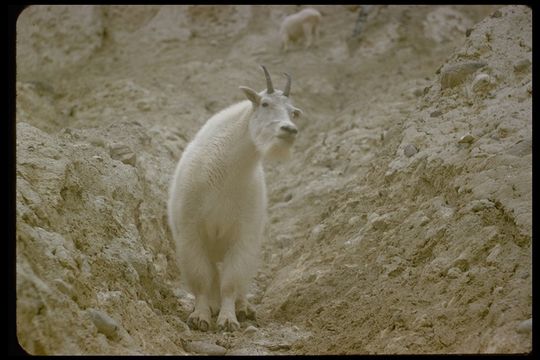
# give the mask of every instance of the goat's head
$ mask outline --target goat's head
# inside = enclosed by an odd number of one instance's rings
[[[284,158],[289,155],[290,149],[296,138],[298,130],[292,120],[297,118],[302,114],[301,110],[293,106],[289,98],[291,83],[291,78],[288,74],[284,74],[287,78],[287,82],[283,91],[274,89],[269,73],[265,67],[261,66],[265,74],[267,85],[267,89],[258,93],[251,88],[242,86],[240,88],[252,103],[253,107],[253,113],[250,120],[249,129],[252,139],[265,158]]]

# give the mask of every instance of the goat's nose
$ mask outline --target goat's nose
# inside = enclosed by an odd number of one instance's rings
[[[280,127],[280,129],[288,133],[293,134],[297,134],[298,131],[296,127],[288,125],[284,125]]]

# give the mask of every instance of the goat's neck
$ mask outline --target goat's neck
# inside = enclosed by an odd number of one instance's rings
[[[261,164],[261,155],[250,136],[247,125],[237,135],[233,137],[231,144],[230,142],[231,149],[229,158],[227,160],[228,164],[228,168],[235,172],[238,176],[238,173],[249,173],[255,170],[256,167]]]

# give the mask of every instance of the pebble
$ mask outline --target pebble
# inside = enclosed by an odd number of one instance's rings
[[[451,278],[458,278],[461,274],[461,273],[460,269],[456,267],[451,267],[447,272],[447,276]]]
[[[94,145],[95,146],[101,147],[105,147],[105,142],[103,138],[99,137],[95,136],[97,137],[91,137],[89,140],[90,144]]]
[[[494,203],[487,199],[479,199],[481,200],[476,200],[472,201],[470,205],[473,212],[477,212],[486,209],[492,208],[496,205]]]
[[[497,258],[501,250],[501,248],[499,244],[497,244],[490,252],[486,259],[486,262],[489,264],[495,263],[497,262]]]
[[[500,295],[502,292],[504,288],[499,286],[499,287],[494,288],[493,293],[494,296],[500,296]]]
[[[516,329],[517,332],[520,333],[528,333],[532,331],[532,318],[530,318],[528,319],[523,321],[519,323]]]
[[[254,326],[251,325],[249,326],[245,329],[243,333],[247,335],[251,335],[257,332],[259,330]]]
[[[484,317],[489,313],[489,309],[485,304],[481,303],[472,303],[474,304],[469,304],[469,311],[476,316]]]
[[[106,314],[105,313],[95,309],[89,308],[87,311],[98,330],[100,332],[107,336],[108,338],[113,339],[117,337],[118,333],[118,329],[119,327],[116,321]]]
[[[430,117],[438,117],[442,115],[442,112],[439,110],[435,110],[437,111],[432,111],[434,112],[430,113]]]
[[[468,260],[462,255],[461,254],[454,262],[454,268],[456,268],[462,272],[466,271],[469,269],[470,265]]]
[[[151,110],[151,106],[149,102],[144,100],[142,100],[138,102],[136,106],[137,106],[138,109],[142,111],[147,111]]]
[[[58,289],[59,290],[66,295],[73,298],[74,292],[73,286],[72,286],[69,284],[58,278],[53,281],[53,282]]]
[[[414,155],[418,152],[418,149],[412,144],[408,144],[403,148],[404,154],[405,156],[410,157]]]
[[[441,90],[448,88],[454,87],[462,83],[466,80],[467,76],[472,74],[479,69],[487,65],[487,63],[483,62],[467,62],[465,63],[457,64],[448,66],[441,70]]]
[[[118,160],[124,163],[124,164],[128,164],[134,166],[136,161],[136,155],[129,146],[122,144],[114,144],[110,146],[110,155],[112,159]]]
[[[482,73],[476,76],[472,83],[471,88],[473,92],[479,92],[486,91],[492,83],[492,79],[488,74]]]
[[[370,221],[373,228],[377,230],[383,230],[387,228],[389,224],[387,218],[389,217],[386,215],[379,216],[376,212],[369,216],[371,217]]]
[[[502,12],[500,10],[496,10],[491,16],[493,18],[500,18],[502,16]]]
[[[531,63],[532,62],[528,59],[524,59],[517,61],[514,65],[514,71],[518,72],[522,72],[526,70],[530,67]]]
[[[462,144],[467,143],[465,144],[470,144],[470,143],[474,142],[475,138],[474,136],[470,134],[465,134],[467,135],[462,136],[458,142],[458,143]]]
[[[314,238],[318,238],[320,234],[324,231],[325,227],[325,225],[323,224],[318,224],[312,229],[311,234]]]
[[[182,341],[184,348],[187,352],[209,355],[224,355],[227,351],[227,349],[219,345],[202,341]]]

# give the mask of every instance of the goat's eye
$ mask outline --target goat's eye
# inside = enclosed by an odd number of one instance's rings
[[[266,102],[262,102],[261,106],[262,104],[262,107],[267,107],[268,105],[268,103]]]

